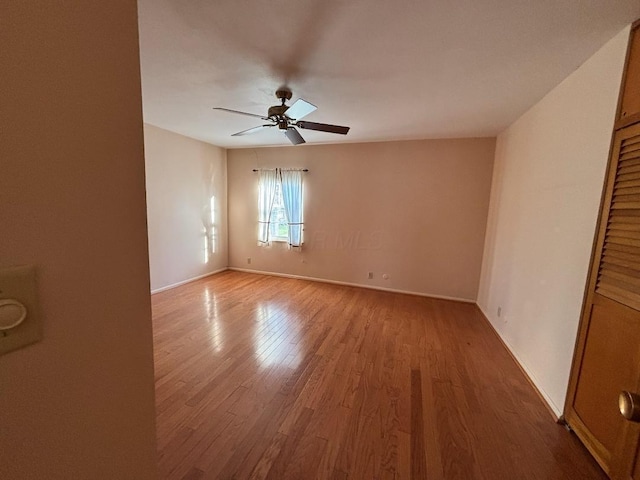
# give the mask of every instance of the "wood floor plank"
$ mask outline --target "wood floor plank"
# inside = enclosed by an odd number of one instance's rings
[[[308,408],[304,408],[294,425],[283,446],[278,455],[273,462],[266,478],[268,480],[279,480],[283,479],[287,468],[294,452],[300,443],[304,435],[314,411]]]
[[[226,478],[247,478],[240,475],[243,469],[247,469],[250,473],[260,460],[270,444],[270,439],[277,435],[278,426],[282,419],[287,413],[286,396],[278,393],[265,408],[250,432],[245,435],[237,446],[233,454],[225,464],[221,470],[219,477]],[[282,454],[282,450],[273,462],[277,463]],[[288,439],[282,449],[286,450]]]
[[[342,448],[345,437],[347,422],[351,415],[351,410],[345,407],[339,406],[330,412],[324,411],[317,412],[309,428],[313,429],[320,425],[315,434],[320,438],[325,439],[327,443],[318,467],[316,474],[316,478],[321,479],[327,479],[332,478],[335,465]],[[314,419],[316,423],[312,423]]]
[[[283,479],[295,480],[304,479],[312,479],[317,478],[319,466],[327,446],[327,440],[313,435],[305,435],[300,438],[300,442],[288,462]]]
[[[606,479],[604,474],[573,435],[552,421],[540,399],[474,305],[443,300],[298,280],[227,271],[152,296],[153,315],[159,475],[164,480],[198,479],[420,479]]]
[[[435,408],[425,408],[423,411],[423,427],[425,447],[427,475],[430,480],[445,480],[442,464],[442,455],[438,438],[437,419],[437,412]],[[420,362],[421,369],[422,389],[422,397],[423,405],[430,406],[435,405],[435,399],[433,393],[433,387],[427,359],[423,357]]]
[[[196,430],[190,429],[190,435],[178,443],[171,442],[164,448],[160,449],[159,462],[159,469],[164,478],[181,478],[180,475],[193,469],[199,458],[216,442],[220,442],[233,426],[236,419],[234,416],[222,411],[219,415],[211,419]]]
[[[413,369],[411,372],[411,470],[411,477],[416,480],[426,480],[427,476],[426,467],[425,447],[423,417],[422,377],[419,369]]]
[[[182,480],[197,480],[201,479],[204,475],[204,472],[194,467],[186,474],[182,477]]]
[[[276,433],[269,445],[253,468],[248,478],[251,480],[264,480],[268,475],[272,467],[274,462],[279,456],[288,438],[286,434]]]

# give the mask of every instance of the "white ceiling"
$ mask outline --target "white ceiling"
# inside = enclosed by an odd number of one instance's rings
[[[281,84],[293,89],[293,100],[300,97],[320,107],[304,120],[351,126],[348,136],[301,130],[308,143],[354,142],[426,138],[495,136],[572,72],[620,30],[640,15],[640,0],[139,0],[139,13],[144,119],[148,123],[223,147],[286,145],[290,142],[274,128],[250,136],[230,137],[234,133],[261,124],[261,120],[212,110],[212,107],[224,107],[264,115],[269,106],[279,104],[273,93]]]

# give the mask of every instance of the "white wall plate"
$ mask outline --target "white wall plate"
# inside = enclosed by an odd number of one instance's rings
[[[0,330],[0,355],[17,349],[38,341],[42,339],[42,324],[37,299],[35,266],[14,266],[16,267],[0,268],[0,300],[14,300],[26,308],[26,317],[14,327]],[[6,326],[11,325],[8,321]],[[10,302],[3,302],[4,305]]]

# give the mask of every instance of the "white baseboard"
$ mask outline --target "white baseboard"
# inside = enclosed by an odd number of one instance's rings
[[[184,280],[173,284],[158,288],[158,289],[151,290],[151,294],[155,294],[158,293],[175,288],[182,285],[198,280],[212,275],[228,270],[228,266],[220,269],[202,275]]]
[[[518,365],[528,378],[528,379],[546,405],[550,412],[554,414],[556,420],[561,417],[562,411],[545,391],[540,382],[528,367],[522,360],[513,347],[491,322],[488,316],[480,306],[476,303],[478,308],[485,318],[493,330],[503,343]]]
[[[363,288],[382,291],[414,295],[418,296],[475,304],[477,300],[431,294],[419,292],[388,288],[363,284],[339,281],[332,280],[315,277],[297,275],[274,272],[255,270],[233,267],[227,267],[230,270],[265,275],[297,279],[333,284]]]

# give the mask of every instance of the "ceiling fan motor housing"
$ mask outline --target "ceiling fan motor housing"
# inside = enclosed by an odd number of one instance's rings
[[[277,123],[279,130],[287,130],[289,126],[289,119],[285,116],[285,112],[287,111],[289,107],[285,105],[285,101],[292,99],[292,92],[288,89],[282,88],[276,91],[276,97],[281,100],[282,104],[278,106],[273,106],[269,108],[268,113],[268,117]]]
[[[285,105],[280,105],[282,106],[273,106],[269,108],[268,113],[268,117],[271,118],[276,118],[284,116],[284,114],[289,107]]]

